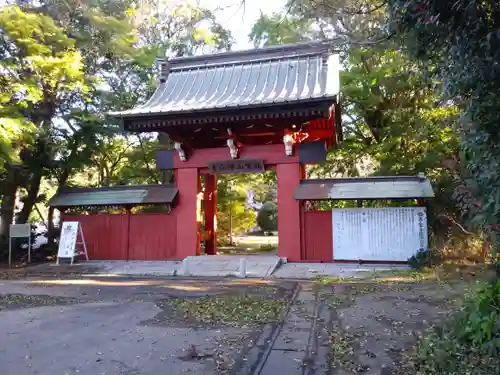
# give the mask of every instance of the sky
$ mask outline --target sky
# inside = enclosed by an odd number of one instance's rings
[[[246,7],[241,6],[241,0],[198,0],[200,5],[205,8],[213,10],[216,9],[223,9],[216,12],[218,22],[231,31],[236,42],[232,49],[235,50],[249,49],[254,46],[248,41],[248,36],[254,23],[259,17],[261,12],[265,14],[269,14],[273,12],[279,12],[284,6],[287,0],[246,0]]]

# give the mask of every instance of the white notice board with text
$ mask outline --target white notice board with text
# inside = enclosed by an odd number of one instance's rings
[[[332,209],[333,252],[334,260],[395,261],[406,261],[418,252],[426,250],[428,246],[427,220],[425,207],[388,207],[384,208],[358,208]]]

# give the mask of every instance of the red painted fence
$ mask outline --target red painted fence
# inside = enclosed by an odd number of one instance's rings
[[[160,214],[145,214],[131,215],[130,229],[129,234],[129,260],[161,260],[172,259],[176,257],[176,242],[177,228],[176,217],[171,214],[158,213]]]
[[[157,213],[143,213],[129,215],[122,214],[65,215],[62,221],[79,221],[82,226],[90,259],[95,260],[165,260],[182,258],[177,252],[177,218],[175,214]],[[333,262],[332,216],[331,211],[310,211],[303,214],[304,226],[305,261],[314,262]]]
[[[312,262],[333,262],[333,246],[332,223],[332,211],[309,211],[304,213],[305,259],[306,260]]]
[[[95,260],[164,260],[176,258],[176,237],[177,233],[176,218],[173,214],[159,213],[143,213],[130,215],[120,214],[65,215],[62,221],[77,221],[81,223],[90,259]]]

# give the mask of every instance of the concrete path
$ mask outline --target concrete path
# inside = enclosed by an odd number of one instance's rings
[[[173,261],[110,261],[106,262],[101,260],[100,265],[104,271],[110,274],[138,276],[144,275],[153,276],[174,276],[181,262]]]
[[[409,266],[403,265],[372,265],[344,264],[322,263],[285,263],[272,275],[276,278],[287,279],[313,279],[319,276],[333,277],[360,278],[368,277],[377,272],[395,270],[407,270]]]
[[[230,276],[239,277],[240,271],[241,259],[245,259],[246,273],[246,277],[255,278],[266,278],[271,276],[280,265],[282,261],[280,257],[272,255],[227,256],[217,255],[219,256],[195,256],[187,257],[184,262],[187,262],[187,272],[181,268],[177,274],[181,276],[219,277],[228,277]]]
[[[303,283],[298,290],[284,321],[277,327],[270,327],[264,331],[255,345],[246,356],[242,366],[236,374],[241,375],[274,375],[279,374],[296,375],[328,373],[329,365],[328,361],[329,343],[329,335],[326,325],[329,321],[330,309],[318,303],[318,296],[314,290],[313,283]]]
[[[175,261],[93,261],[77,263],[73,265],[63,264],[57,266],[53,263],[40,265],[30,268],[28,272],[36,274],[61,274],[74,273],[100,275],[131,276],[162,276],[166,277],[175,276],[210,277],[240,277],[240,260],[245,258],[246,278],[269,278],[282,262],[280,257],[272,255],[225,256],[218,255],[216,256],[189,256],[183,262]]]
[[[216,256],[191,256],[186,258],[184,262],[176,261],[93,261],[77,263],[72,266],[64,263],[57,267],[54,263],[35,266],[27,269],[29,273],[50,274],[78,273],[83,274],[131,276],[162,276],[166,277],[175,276],[206,277],[241,277],[240,272],[241,259],[245,259],[246,273],[245,278],[267,278],[272,277],[280,279],[313,279],[319,276],[333,277],[360,278],[371,277],[375,272],[395,270],[408,270],[406,265],[372,265],[317,263],[286,263],[279,257],[275,255],[218,255]]]
[[[83,261],[70,265],[62,262],[59,266],[54,263],[47,263],[28,268],[27,271],[32,273],[47,274],[59,274],[76,273],[100,275],[145,276],[174,276],[180,266],[181,262],[175,261],[95,261],[92,260],[87,262]]]

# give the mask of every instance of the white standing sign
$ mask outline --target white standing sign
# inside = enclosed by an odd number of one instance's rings
[[[80,254],[85,255],[87,261],[89,260],[84,237],[83,232],[81,226],[78,222],[64,222],[62,228],[59,244],[57,258],[57,264],[59,264],[59,258],[71,258],[71,263],[72,265],[75,257]],[[81,240],[83,247],[83,253],[79,253],[76,248],[78,234],[80,234]]]

